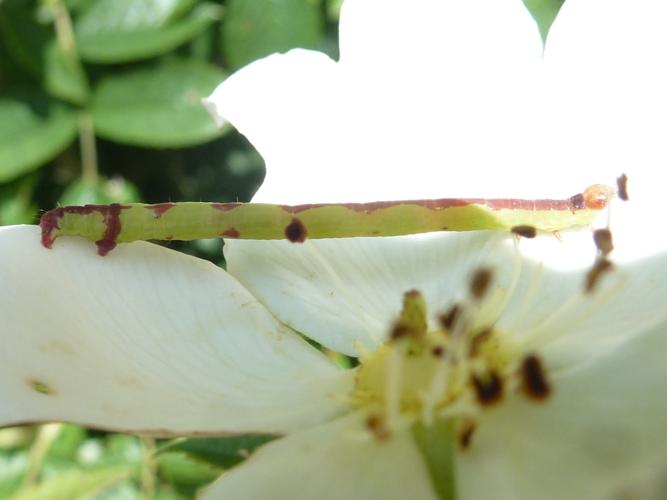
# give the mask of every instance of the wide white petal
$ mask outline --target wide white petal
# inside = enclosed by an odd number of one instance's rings
[[[398,237],[308,240],[303,244],[295,244],[285,241],[260,242],[247,240],[229,241],[224,248],[229,272],[237,278],[283,322],[334,350],[352,355],[359,354],[357,342],[371,350],[386,338],[402,307],[403,293],[413,289],[420,290],[429,303],[431,320],[466,295],[471,274],[478,266],[491,265],[498,270],[498,279],[507,282],[512,271],[513,252],[499,244],[506,236],[498,233],[479,232],[467,234],[436,233]]]
[[[642,259],[616,259],[612,252],[613,269],[601,277],[594,291],[590,293],[585,290],[586,278],[594,258],[591,232],[587,230],[562,232],[561,239],[547,237],[521,241],[520,248],[523,255],[520,277],[509,301],[497,325],[500,330],[518,339],[525,349],[549,353],[553,369],[564,369],[571,366],[592,361],[620,343],[630,339],[667,318],[667,309],[664,304],[667,293],[667,249],[658,249]]]
[[[208,500],[228,498],[238,500],[272,499],[279,500],[309,500],[313,499],[332,500],[344,499],[355,500],[402,500],[407,499],[434,500],[438,498],[431,488],[431,481],[421,456],[416,448],[409,432],[402,432],[381,443],[370,434],[364,426],[364,417],[362,413],[354,413],[336,421],[274,441],[263,447],[246,462],[226,473],[202,494],[202,498]]]
[[[2,319],[0,361],[0,425],[51,420],[71,421],[104,428],[158,433],[204,433],[250,431],[281,432],[325,421],[345,409],[338,396],[348,390],[349,374],[334,369],[323,356],[274,319],[256,299],[224,271],[204,261],[146,243],[121,245],[105,258],[97,257],[93,243],[77,239],[60,238],[51,251],[40,246],[38,227],[23,226],[0,228],[0,315]]]
[[[543,85],[549,108],[542,126],[544,137],[551,141],[551,147],[545,147],[541,165],[546,183],[559,183],[558,178],[581,179],[585,182],[601,182],[593,179],[607,172],[615,174],[626,172],[632,182],[651,178],[654,196],[661,196],[666,177],[664,167],[667,157],[667,145],[664,140],[667,129],[667,92],[667,74],[665,63],[667,4],[660,0],[567,0],[550,31],[544,56],[545,70]]]
[[[407,5],[400,2],[368,2],[351,0],[345,3],[341,20],[341,61],[337,64],[321,54],[300,50],[254,62],[225,81],[207,101],[209,108],[235,125],[258,149],[267,163],[267,176],[254,201],[294,204],[312,202],[371,201],[381,199],[432,198],[451,196],[511,196],[518,191],[513,180],[521,167],[534,164],[529,135],[537,132],[535,124],[541,115],[530,95],[538,89],[534,79],[542,48],[539,35],[531,16],[519,0],[477,2],[422,0]],[[564,196],[580,187],[570,186]]]
[[[488,412],[481,418],[470,449],[461,453],[459,462],[461,498],[481,499],[495,496],[496,491],[513,491],[509,498],[537,498],[547,500],[569,498],[600,500],[619,498],[644,488],[643,481],[664,478],[667,470],[667,457],[664,452],[667,441],[667,401],[664,397],[664,386],[667,379],[667,365],[664,361],[664,353],[667,348],[667,322],[659,326],[581,369],[557,376],[552,381],[554,396],[542,404],[531,403],[519,396]]]

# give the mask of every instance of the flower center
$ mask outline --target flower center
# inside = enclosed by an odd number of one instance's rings
[[[443,419],[453,419],[460,422],[460,440],[469,439],[469,424],[482,409],[499,403],[507,391],[518,390],[536,400],[544,399],[551,392],[539,358],[532,354],[526,355],[512,339],[495,328],[488,311],[498,309],[498,303],[504,303],[504,290],[492,285],[492,273],[486,269],[479,269],[472,278],[466,300],[453,305],[434,321],[429,322],[425,299],[419,291],[412,290],[404,294],[402,310],[390,333],[388,340],[372,353],[361,357],[353,398],[356,404],[369,410],[368,426],[378,438],[386,438],[398,427],[418,423],[428,426]]]

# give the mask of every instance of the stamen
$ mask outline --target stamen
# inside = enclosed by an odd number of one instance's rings
[[[375,438],[379,441],[385,441],[391,437],[391,433],[389,429],[386,424],[385,420],[380,415],[376,414],[372,414],[367,417],[366,421],[366,425],[369,430],[374,434]]]
[[[475,375],[470,376],[479,403],[484,406],[490,406],[500,401],[503,394],[503,382],[499,375],[492,371],[491,371],[481,376]]]
[[[589,294],[594,292],[602,276],[612,270],[613,266],[612,262],[608,260],[605,256],[597,258],[593,266],[586,275],[585,286],[585,292]]]
[[[441,325],[446,332],[451,332],[454,328],[455,325],[461,314],[461,306],[458,304],[453,304],[450,308],[445,314],[440,315],[439,320]]]
[[[595,230],[593,234],[594,241],[597,248],[600,252],[603,257],[605,257],[610,254],[613,249],[613,244],[612,233],[608,228],[604,228]]]
[[[539,401],[545,400],[551,394],[551,388],[546,379],[542,363],[536,355],[528,355],[523,361],[519,370],[519,374],[522,381],[521,388],[525,395],[532,399]]]
[[[476,422],[471,419],[467,418],[461,420],[459,425],[458,434],[459,445],[462,450],[465,450],[469,448],[472,440],[473,435],[477,427]]]
[[[512,233],[518,236],[531,239],[536,237],[537,231],[534,226],[526,225],[518,225],[511,228],[511,233]]]
[[[475,300],[481,300],[486,294],[492,281],[493,275],[492,271],[488,268],[480,268],[475,271],[470,283],[470,293]]]
[[[627,182],[628,178],[627,178],[626,174],[622,174],[621,176],[617,178],[617,186],[618,190],[617,191],[618,197],[623,201],[628,201],[629,199],[627,188]]]

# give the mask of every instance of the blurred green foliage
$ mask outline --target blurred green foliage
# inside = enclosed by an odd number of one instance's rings
[[[218,129],[199,103],[226,75],[261,56],[295,47],[317,48],[336,56],[336,25],[342,0],[0,0],[0,224],[35,223],[40,212],[56,205],[139,201],[152,202],[191,200],[224,201],[249,200],[263,177],[263,161],[232,127]],[[145,498],[180,500],[188,497],[272,437],[260,436],[159,441],[59,424],[0,429],[0,497],[24,500],[90,498],[114,500]],[[544,38],[563,0],[524,0],[538,22]],[[220,241],[208,240],[190,244],[187,251],[215,260],[220,258]]]

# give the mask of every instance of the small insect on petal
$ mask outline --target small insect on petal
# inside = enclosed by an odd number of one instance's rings
[[[521,237],[528,238],[535,238],[537,234],[536,228],[534,226],[526,225],[518,225],[511,228],[511,232],[516,235]]]
[[[627,178],[626,174],[622,174],[621,176],[617,178],[617,188],[618,188],[617,192],[620,199],[624,201],[628,201],[629,199],[627,188]]]
[[[612,234],[610,230],[606,228],[601,229],[594,230],[593,236],[595,244],[602,256],[607,256],[613,249],[613,243]]]
[[[465,450],[470,447],[474,433],[477,427],[475,421],[470,419],[464,419],[460,424],[458,431],[458,439],[461,450]]]

